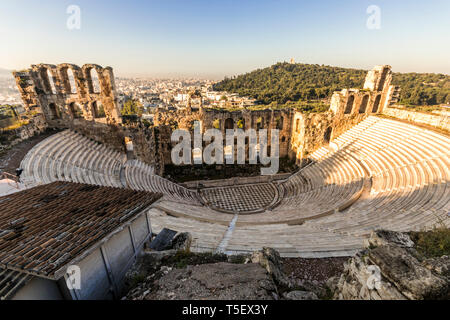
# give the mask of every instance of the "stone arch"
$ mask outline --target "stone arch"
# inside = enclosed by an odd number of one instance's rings
[[[81,107],[75,102],[73,102],[69,104],[69,109],[72,116],[75,119],[83,118],[83,111]]]
[[[86,79],[88,91],[89,94],[98,94],[102,93],[103,89],[102,83],[104,82],[103,77],[103,68],[97,65],[91,64],[87,64],[82,67],[84,78]]]
[[[78,90],[75,79],[75,75],[72,69],[68,68],[66,72],[67,72],[68,81],[69,87],[70,90],[68,92],[72,94],[77,94],[78,92]]]
[[[359,112],[360,114],[364,114],[366,111],[369,99],[369,95],[364,95],[364,96],[361,103],[359,110]]]
[[[231,118],[227,118],[225,121],[225,130],[228,129],[234,129],[234,120]]]
[[[372,113],[377,113],[378,111],[381,99],[381,95],[377,95],[375,99],[374,104],[372,109]]]
[[[92,85],[92,93],[100,93],[101,91],[100,78],[98,73],[96,69],[92,68],[91,70],[90,68],[90,77]]]
[[[39,71],[38,72],[41,79],[42,85],[43,88],[46,94],[56,94],[57,92],[56,90],[55,79],[54,75],[50,66],[43,65],[39,67]]]
[[[333,130],[331,126],[329,127],[325,130],[324,137],[324,142],[325,144],[329,144],[331,140],[332,134],[332,132]]]
[[[77,75],[78,77],[78,67],[74,65],[68,64],[60,64],[57,68],[59,76],[61,80],[61,85],[63,89],[65,94],[76,94],[79,92],[80,88],[78,88]]]
[[[390,70],[391,69],[384,67],[386,68],[383,68],[380,78],[378,87],[378,91],[382,91],[384,87],[386,80],[387,80],[387,76]]]
[[[344,113],[345,114],[351,114],[352,110],[353,110],[353,106],[355,98],[354,95],[350,95],[348,98],[346,106]]]

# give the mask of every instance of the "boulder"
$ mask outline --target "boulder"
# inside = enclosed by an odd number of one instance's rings
[[[379,267],[383,276],[396,286],[403,295],[410,299],[438,299],[444,297],[447,293],[449,282],[444,278],[438,275],[433,274],[431,270],[422,265],[419,261],[404,248],[394,244],[389,244],[370,250],[369,260]]]
[[[331,279],[327,284],[334,294],[334,299],[395,300],[412,299],[416,300],[429,299],[449,299],[449,280],[448,276],[449,264],[449,258],[445,256],[440,258],[427,259],[423,262],[414,248],[414,244],[406,233],[387,231],[382,230],[373,232],[368,242],[368,248],[359,253],[346,264],[343,273],[338,281]]]
[[[384,245],[389,244],[393,244],[397,245],[401,247],[410,248],[414,247],[414,243],[406,233],[392,231],[384,230],[375,230],[371,235],[366,244],[367,247],[375,247]]]

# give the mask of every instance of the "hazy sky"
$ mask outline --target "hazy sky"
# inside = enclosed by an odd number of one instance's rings
[[[220,77],[246,72],[292,58],[297,62],[324,64],[368,69],[377,64],[391,64],[394,71],[438,72],[450,74],[450,0],[338,0],[308,1],[294,0],[128,0],[0,0],[0,68],[21,69],[40,62],[53,63],[69,62],[77,64],[92,63],[113,66],[116,75],[181,76]],[[69,5],[78,5],[81,10],[81,30],[69,30],[66,25],[69,15],[66,11]],[[365,26],[369,15],[366,11],[370,5],[377,5],[381,10],[380,30],[370,30]]]

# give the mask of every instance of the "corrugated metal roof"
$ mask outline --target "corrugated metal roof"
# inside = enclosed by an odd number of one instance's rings
[[[65,182],[56,182],[40,186],[0,198],[0,268],[18,270],[22,270],[27,273],[52,278],[55,272],[80,255],[116,229],[139,213],[161,197],[161,194],[123,189]]]

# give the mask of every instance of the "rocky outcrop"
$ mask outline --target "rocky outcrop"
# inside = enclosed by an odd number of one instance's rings
[[[334,294],[334,299],[396,300],[412,299],[416,300],[427,299],[449,299],[449,280],[448,276],[449,260],[446,256],[438,258],[423,260],[413,247],[413,243],[407,234],[387,231],[375,231],[368,242],[368,249],[358,254],[347,263],[343,275],[338,279],[331,279],[328,284]]]
[[[165,275],[158,280],[157,284],[159,288],[154,295],[146,298],[160,300],[202,300],[206,299],[221,300],[264,300],[273,299],[273,295],[276,291],[276,287],[272,279],[260,265],[256,264],[234,264],[223,262],[221,263],[200,265],[196,266],[189,266],[184,269],[175,269]]]
[[[251,257],[251,262],[260,264],[273,278],[277,284],[277,285],[288,288],[292,286],[292,285],[286,275],[283,273],[281,265],[282,264],[280,255],[277,251],[271,248],[264,248],[260,251],[254,252]]]

